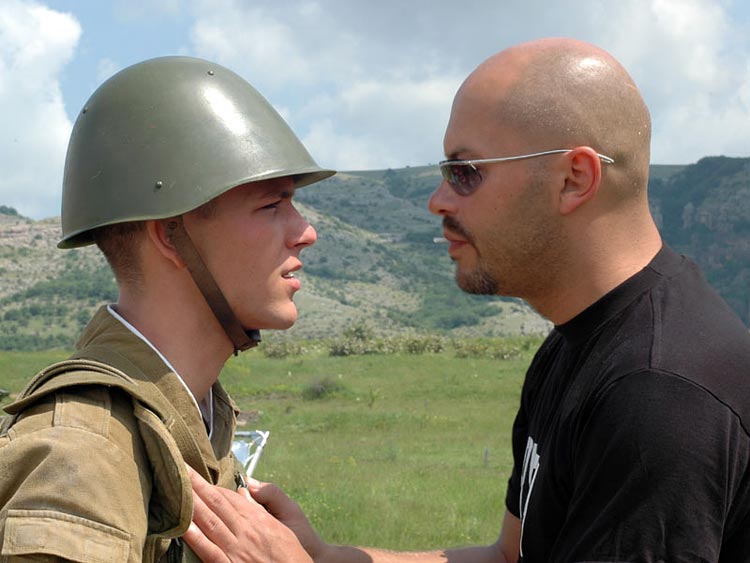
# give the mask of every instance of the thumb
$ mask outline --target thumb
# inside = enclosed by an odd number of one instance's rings
[[[291,517],[298,517],[301,513],[299,506],[293,501],[277,486],[271,483],[264,483],[256,481],[255,483],[248,483],[250,493],[256,502],[264,506],[269,512],[282,521]]]
[[[288,499],[283,491],[277,486],[272,483],[262,482],[251,479],[248,482],[248,489],[253,498],[259,503],[264,505],[269,504],[273,505]]]
[[[239,486],[237,490],[238,494],[243,497],[246,501],[250,502],[254,501],[250,493],[246,487],[240,486]]]

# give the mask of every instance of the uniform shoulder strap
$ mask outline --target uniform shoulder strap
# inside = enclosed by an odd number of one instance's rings
[[[146,378],[136,380],[117,368],[96,360],[81,358],[74,358],[53,364],[38,373],[27,385],[14,402],[4,408],[11,415],[3,421],[2,431],[6,431],[25,408],[39,400],[43,397],[62,389],[84,385],[94,385],[120,389],[155,413],[168,429],[175,441],[185,461],[200,473],[207,477],[208,472],[197,445],[181,415],[174,406],[152,382]]]
[[[13,403],[5,407],[6,412],[12,415],[18,414],[28,406],[43,397],[60,389],[76,385],[99,385],[122,388],[135,397],[141,400],[136,381],[124,373],[110,366],[91,360],[75,359],[62,361],[51,365],[36,374],[29,382]]]

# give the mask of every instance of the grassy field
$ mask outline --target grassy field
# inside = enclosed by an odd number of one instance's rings
[[[255,477],[276,482],[301,504],[322,536],[330,542],[374,545],[394,549],[418,549],[488,543],[497,537],[504,508],[505,485],[511,468],[510,431],[519,398],[522,378],[538,340],[525,340],[508,359],[494,359],[478,352],[478,357],[459,357],[451,346],[439,353],[415,354],[401,353],[330,357],[322,345],[298,355],[273,360],[257,350],[230,360],[221,379],[241,409],[245,429],[259,428],[272,431]],[[17,393],[27,378],[49,362],[64,357],[64,351],[29,353],[0,353],[0,386]]]

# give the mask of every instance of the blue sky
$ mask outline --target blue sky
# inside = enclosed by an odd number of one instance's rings
[[[442,137],[455,91],[467,74],[486,57],[514,43],[545,36],[570,36],[593,42],[613,53],[633,75],[651,109],[654,124],[653,163],[691,163],[706,155],[750,156],[750,4],[744,0],[525,0],[478,0],[462,3],[444,0],[139,0],[1,0],[0,5],[0,160],[0,204],[13,206],[25,215],[36,218],[58,215],[66,142],[77,113],[93,90],[112,73],[143,59],[170,54],[184,54],[213,60],[241,74],[275,105],[323,166],[341,169],[375,169],[434,163],[442,157]]]

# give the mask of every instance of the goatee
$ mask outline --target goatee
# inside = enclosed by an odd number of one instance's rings
[[[495,278],[481,266],[481,257],[479,257],[480,263],[475,270],[468,272],[461,272],[457,264],[455,277],[457,285],[464,291],[471,294],[484,295],[496,295],[499,289],[499,285]],[[476,249],[474,238],[470,232],[454,218],[446,215],[443,219],[443,227],[445,231],[451,232],[456,234],[463,238]]]

